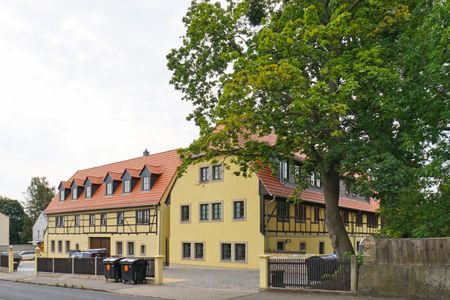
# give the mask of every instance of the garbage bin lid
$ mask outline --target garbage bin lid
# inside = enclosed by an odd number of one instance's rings
[[[128,264],[129,263],[133,263],[139,260],[140,259],[134,258],[125,258],[121,260],[120,263]]]
[[[116,262],[121,260],[123,258],[119,257],[108,257],[110,258],[106,258],[102,261],[105,262]]]

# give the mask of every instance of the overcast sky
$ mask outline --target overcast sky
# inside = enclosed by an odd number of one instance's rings
[[[181,95],[168,83],[171,73],[167,70],[165,56],[171,48],[179,46],[184,29],[181,20],[191,0],[68,0],[38,1],[0,0],[0,195],[21,200],[32,176],[46,176],[52,185],[58,185],[59,181],[68,179],[76,170],[140,156],[146,147],[153,153],[186,146],[197,136],[197,130],[193,124],[184,120],[191,108],[190,104],[181,101]]]

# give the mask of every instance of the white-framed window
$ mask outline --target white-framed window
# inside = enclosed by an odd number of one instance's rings
[[[80,227],[80,222],[81,224],[80,219],[80,215],[75,215],[74,218],[75,227]]]
[[[86,188],[86,198],[91,198],[92,196],[92,187],[91,185],[87,185]]]
[[[221,180],[222,178],[222,165],[213,165],[212,168],[212,180]]]
[[[117,225],[124,225],[124,212],[117,212]]]
[[[142,190],[145,191],[149,191],[150,189],[150,176],[144,176],[142,179]]]
[[[317,172],[312,172],[310,176],[310,185],[313,187],[317,188],[321,188],[321,174]]]
[[[112,195],[113,193],[113,182],[110,182],[106,184],[106,195]]]
[[[212,203],[212,220],[221,220],[222,218],[222,203],[220,202],[216,203]]]
[[[124,193],[130,193],[131,191],[131,181],[132,180],[128,179],[124,181]]]
[[[233,219],[239,220],[240,219],[244,219],[245,217],[245,201],[241,200],[235,200],[237,201],[233,201]]]
[[[89,226],[95,226],[96,224],[95,225],[96,221],[96,215],[94,214],[90,214],[89,217]]]
[[[64,189],[60,191],[60,201],[64,201],[65,199],[65,190]]]
[[[101,213],[100,216],[100,225],[103,226],[107,226],[107,214],[105,213]]]
[[[203,182],[209,181],[209,167],[201,167],[200,170],[200,181]]]
[[[289,179],[289,162],[287,161],[283,161],[282,164],[282,179],[286,181],[290,180]]]
[[[60,227],[64,227],[64,216],[57,216],[55,220],[56,226],[57,227],[62,228]]]
[[[148,209],[146,210],[140,210],[136,211],[136,223],[139,224],[149,224],[150,221],[148,220],[150,219],[149,214],[150,211]]]
[[[200,204],[200,221],[205,221],[209,220],[209,204],[205,203],[201,203],[203,204]]]
[[[77,200],[78,196],[78,190],[77,188],[73,188],[72,191],[72,200]]]

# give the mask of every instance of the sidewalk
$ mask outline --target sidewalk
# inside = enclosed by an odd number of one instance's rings
[[[202,300],[212,299],[216,300],[227,299],[255,294],[255,291],[239,291],[215,289],[177,287],[170,284],[178,279],[165,278],[164,281],[167,284],[158,286],[150,283],[148,284],[134,285],[110,282],[106,282],[103,276],[91,276],[64,274],[43,274],[36,277],[31,273],[17,272],[12,274],[8,273],[0,272],[0,280],[55,286],[102,291],[126,295],[143,296],[156,297],[168,299],[191,300],[197,299]]]

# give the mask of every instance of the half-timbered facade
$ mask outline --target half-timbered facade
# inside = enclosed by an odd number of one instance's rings
[[[67,257],[71,250],[83,250],[95,248],[107,248],[110,255],[137,256],[146,256],[162,254],[168,257],[169,227],[169,211],[168,202],[170,191],[175,181],[177,169],[180,163],[176,150],[150,155],[146,153],[141,157],[111,164],[78,171],[69,180],[61,182],[58,188],[58,192],[47,208],[48,226],[45,238],[46,246],[44,252],[48,257]]]

